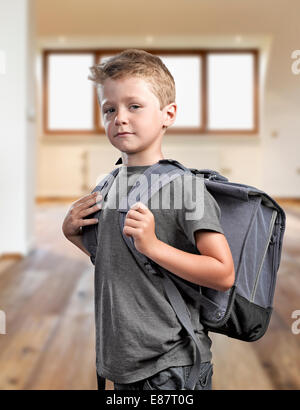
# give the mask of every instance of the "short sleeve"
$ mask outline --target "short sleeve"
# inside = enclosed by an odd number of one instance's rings
[[[221,218],[221,211],[217,202],[207,189],[204,182],[204,179],[199,177],[194,176],[190,177],[193,181],[189,183],[185,182],[184,185],[184,199],[182,208],[177,210],[177,221],[180,228],[184,233],[192,244],[196,245],[194,236],[194,232],[198,230],[210,230],[224,234],[224,232],[220,222]]]
[[[93,265],[95,265],[95,262],[97,250],[97,242],[98,224],[93,224],[91,225],[87,225],[82,227],[82,242],[85,248],[90,254],[90,259]],[[82,218],[86,220],[86,217]],[[91,217],[90,215],[87,217]]]

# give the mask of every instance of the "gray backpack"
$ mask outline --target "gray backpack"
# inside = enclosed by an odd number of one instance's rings
[[[185,302],[188,297],[200,308],[201,322],[206,330],[222,334],[245,341],[255,341],[262,337],[267,330],[271,316],[276,279],[281,257],[282,245],[286,218],[283,209],[266,193],[252,186],[229,182],[227,178],[212,170],[187,168],[177,161],[170,159],[163,159],[146,169],[143,175],[147,178],[148,184],[143,184],[144,178],[139,178],[130,191],[127,199],[118,207],[120,231],[127,246],[142,269],[161,276],[167,297],[181,323],[196,344],[196,359],[184,389],[193,390],[198,379],[200,362],[201,364],[200,344],[194,332],[189,311]],[[221,211],[221,225],[232,253],[235,267],[235,282],[230,290],[223,292],[200,286],[185,280],[161,267],[135,249],[133,238],[124,236],[123,231],[126,214],[129,210],[132,199],[137,198],[137,187],[139,200],[146,205],[151,196],[170,181],[186,173],[193,174],[204,179],[205,186],[218,204]],[[97,225],[83,226],[83,244],[91,254],[91,260],[94,265],[97,248]],[[97,185],[92,192],[100,191],[104,199],[120,169],[116,168]],[[160,186],[153,189],[150,185],[151,173],[160,174]],[[101,209],[85,218],[98,218]]]

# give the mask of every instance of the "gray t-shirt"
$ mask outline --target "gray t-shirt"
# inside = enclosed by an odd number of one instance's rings
[[[96,366],[99,375],[117,383],[132,383],[147,378],[168,367],[194,364],[196,349],[194,343],[179,321],[165,294],[161,277],[142,270],[129,250],[121,234],[119,223],[119,211],[113,204],[119,205],[119,191],[128,193],[138,177],[146,170],[149,166],[122,166],[102,206],[98,224],[98,245],[95,257],[95,314],[96,336]],[[164,187],[146,204],[155,217],[155,232],[158,239],[178,249],[195,254],[200,254],[195,243],[194,232],[199,229],[206,229],[224,233],[220,223],[220,210],[218,204],[208,191],[203,183],[204,211],[203,216],[197,219],[187,219],[184,212],[193,209],[193,188],[194,184],[187,184],[185,179],[184,208],[178,209],[177,195],[183,195],[183,176],[179,176]],[[211,361],[211,340],[203,329],[199,316],[199,310],[188,300],[187,305],[191,315],[192,324],[202,347],[201,362]],[[163,209],[164,193],[170,198],[170,209]],[[154,197],[160,195],[159,208]],[[199,177],[190,176],[191,182]],[[157,205],[152,209],[151,201]]]

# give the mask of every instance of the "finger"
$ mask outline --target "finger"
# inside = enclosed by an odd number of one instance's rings
[[[139,220],[139,221],[144,219],[144,216],[140,213],[142,212],[138,212],[138,210],[131,209],[127,212],[126,217],[127,218],[132,219]]]
[[[90,218],[92,219],[88,219],[80,220],[80,226],[84,226],[91,225],[95,224],[99,222],[97,218]]]
[[[123,231],[124,234],[129,237],[130,236],[134,236],[134,230],[136,229],[128,226],[124,226]]]
[[[137,210],[137,211],[142,213],[146,213],[148,209],[142,202],[136,202],[135,205],[134,203],[130,209]]]
[[[132,219],[127,219],[125,222],[125,226],[127,226],[135,228],[139,228],[140,226],[140,222],[136,220]]]
[[[87,200],[91,199],[96,196],[97,193],[99,193],[99,191],[96,191],[96,192],[86,195],[82,197],[78,200],[73,203],[73,204],[77,206],[78,205],[82,204],[83,203]]]
[[[80,215],[79,215],[81,218],[91,214],[97,212],[102,208],[102,204],[98,204],[98,203],[93,206],[89,208],[85,209],[81,211],[80,210]]]
[[[96,203],[101,201],[102,199],[102,195],[98,192],[97,194],[92,196],[92,197],[87,199],[83,202],[81,204],[77,205],[77,208],[79,208],[79,210],[85,209]]]

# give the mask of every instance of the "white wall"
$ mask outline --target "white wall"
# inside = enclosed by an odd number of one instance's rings
[[[34,240],[34,201],[36,184],[35,177],[36,173],[35,142],[35,115],[34,111],[35,103],[34,57],[35,49],[34,41],[35,31],[35,22],[33,6],[31,0],[0,1],[0,49],[6,60],[5,69],[0,76],[0,224],[1,228],[0,245],[0,253],[14,253],[27,254],[33,246]]]
[[[295,60],[291,58],[292,51],[300,49],[300,24],[289,20],[280,32],[274,34],[273,39],[269,63],[266,75],[266,91],[264,109],[264,115],[262,147],[262,156],[263,160],[262,169],[262,186],[271,193],[284,197],[300,197],[300,73],[297,75],[293,74],[291,67]],[[278,136],[272,137],[273,132]],[[297,67],[300,69],[300,62]],[[300,1],[299,3],[299,13],[300,11]]]

